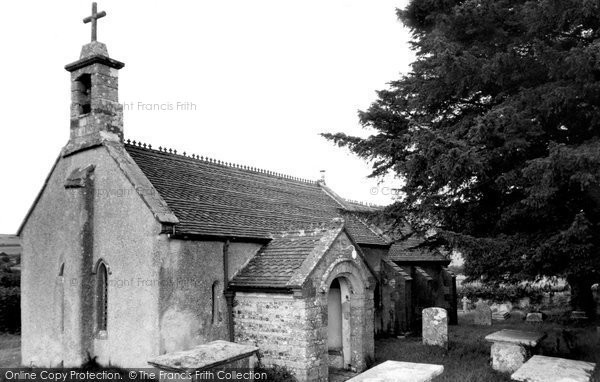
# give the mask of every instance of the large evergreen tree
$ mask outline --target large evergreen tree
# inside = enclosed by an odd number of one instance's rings
[[[434,226],[445,241],[462,250],[466,259],[465,270],[471,277],[482,277],[488,281],[524,280],[546,275],[566,277],[577,296],[574,302],[591,313],[591,284],[600,281],[600,2],[592,0],[412,0],[405,10],[398,10],[399,19],[412,31],[412,46],[417,56],[410,73],[391,83],[390,89],[378,91],[378,98],[368,110],[359,112],[360,122],[373,133],[366,138],[337,134],[323,134],[327,138],[372,162],[374,177],[391,172],[404,179],[403,198],[385,210],[385,214],[399,222],[406,217],[421,230]]]

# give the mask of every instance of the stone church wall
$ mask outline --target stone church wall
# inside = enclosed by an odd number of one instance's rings
[[[158,275],[154,263],[158,256],[156,246],[160,227],[135,191],[103,146],[60,159],[51,175],[45,188],[21,232],[23,246],[22,297],[22,361],[24,365],[47,366],[76,366],[86,361],[88,354],[102,364],[142,366],[146,358],[158,351],[158,337],[155,332],[157,317],[158,287],[146,284],[142,280],[156,280]],[[107,331],[103,334],[97,331],[94,303],[95,295],[95,268],[101,258],[109,267]],[[65,182],[75,169],[85,167],[91,164],[95,166],[82,188],[65,188]]]
[[[168,239],[163,243],[166,248],[162,252],[160,270],[160,354],[189,349],[196,345],[214,340],[228,340],[228,326],[226,303],[223,293],[223,249],[224,243],[216,241],[197,241]]]
[[[294,298],[293,294],[269,293],[257,293],[237,292],[235,298],[234,314],[235,330],[235,342],[252,344],[260,347],[261,361],[266,365],[278,364],[292,370],[300,381],[314,381],[319,380],[319,373],[323,372],[321,356],[326,342],[326,334],[327,328],[322,326],[321,306],[315,304],[314,299]]]
[[[194,346],[215,340],[229,340],[229,325],[230,325],[226,299],[223,293],[226,282],[225,276],[224,257],[228,259],[227,271],[230,278],[242,265],[260,249],[261,245],[253,243],[230,243],[226,246],[224,241],[202,241],[169,239],[165,238],[161,243],[160,282],[160,354],[189,349]]]

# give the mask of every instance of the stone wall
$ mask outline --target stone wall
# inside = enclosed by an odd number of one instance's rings
[[[322,357],[323,349],[326,345],[327,328],[322,323],[322,307],[312,298],[294,298],[293,294],[269,293],[255,293],[237,292],[235,297],[234,318],[235,342],[240,343],[252,344],[260,348],[261,361],[266,365],[271,365],[275,364],[286,367],[295,373],[299,380],[322,380],[326,372],[326,365],[322,364]]]

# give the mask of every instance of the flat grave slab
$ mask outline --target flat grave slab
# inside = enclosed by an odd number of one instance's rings
[[[443,365],[392,361],[386,361],[362,373],[346,382],[429,382],[435,377],[442,374],[444,369]]]
[[[519,369],[532,355],[535,349],[542,339],[546,337],[546,333],[504,329],[484,337],[487,341],[492,342],[491,350],[492,366],[493,369],[504,373],[512,373]]]
[[[226,341],[219,340],[197,346],[189,350],[169,353],[154,357],[146,362],[151,365],[166,372],[181,373],[188,373],[194,375],[198,372],[205,371],[222,370],[230,368],[235,369],[244,369],[253,370],[256,356],[259,348],[253,346],[234,343]],[[173,380],[171,377],[164,380]],[[191,378],[192,381],[197,379]]]
[[[538,332],[504,329],[488,335],[484,338],[489,342],[502,342],[531,347],[534,347],[538,345],[540,341],[546,337],[546,334]]]
[[[574,382],[590,382],[592,373],[595,367],[595,363],[571,360],[561,358],[536,355],[521,366],[515,373],[511,375],[511,379],[515,381],[530,382],[559,382],[563,381]]]

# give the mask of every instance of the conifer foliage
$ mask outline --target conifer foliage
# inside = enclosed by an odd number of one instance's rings
[[[374,176],[392,173],[404,178],[403,197],[384,212],[398,221],[407,218],[420,228],[436,227],[445,241],[462,250],[466,256],[466,273],[492,281],[531,279],[541,275],[566,277],[578,296],[574,302],[581,308],[591,309],[589,287],[600,278],[600,2],[590,0],[412,0],[405,9],[397,11],[400,19],[412,32],[412,47],[417,55],[411,71],[379,93],[376,101],[365,111],[359,111],[360,122],[373,133],[366,138],[338,134],[323,134],[326,138],[371,162]]]

